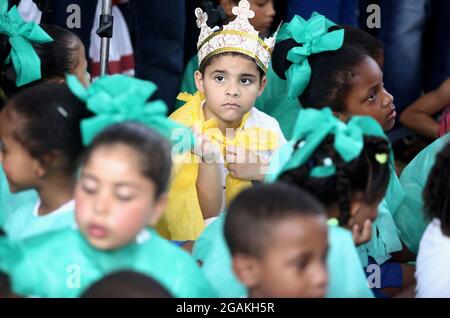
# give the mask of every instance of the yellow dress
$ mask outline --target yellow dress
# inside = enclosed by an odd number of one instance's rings
[[[185,153],[174,157],[174,166],[169,187],[168,203],[164,214],[156,228],[160,234],[168,239],[177,241],[196,240],[206,225],[199,204],[196,187],[196,183],[200,158],[192,153]],[[236,131],[233,138],[226,138],[219,129],[217,120],[213,119],[205,120],[202,107],[204,96],[200,91],[193,95],[182,93],[177,98],[186,102],[183,106],[173,113],[170,118],[188,127],[195,127],[213,141],[219,144],[224,154],[224,148],[231,145],[254,151],[272,151],[278,148],[280,135],[268,129],[257,127],[244,128],[250,113],[244,115],[241,125]],[[227,205],[240,191],[252,185],[251,182],[234,178],[227,173],[225,191]]]

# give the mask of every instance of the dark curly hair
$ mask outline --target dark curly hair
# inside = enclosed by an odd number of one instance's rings
[[[350,218],[350,210],[351,197],[353,193],[359,191],[363,193],[363,199],[365,203],[372,204],[381,199],[385,194],[388,184],[390,176],[390,169],[388,163],[380,164],[376,159],[375,155],[381,153],[389,154],[389,145],[388,141],[379,137],[364,136],[364,147],[358,158],[346,163],[336,151],[333,145],[334,141],[334,136],[329,135],[316,150],[307,163],[301,166],[283,173],[278,179],[279,182],[285,182],[305,189],[315,196],[321,202],[328,207],[337,203],[340,209],[340,214],[339,218],[340,224],[346,225]],[[326,177],[314,177],[310,175],[311,170],[317,166],[321,166],[326,158],[330,158],[334,163],[336,167],[336,174]],[[298,141],[295,146],[297,146],[302,141]]]
[[[424,206],[427,215],[429,219],[438,218],[441,222],[441,226],[444,233],[450,236],[450,155],[450,142],[437,154],[435,162],[430,172],[423,192]]]

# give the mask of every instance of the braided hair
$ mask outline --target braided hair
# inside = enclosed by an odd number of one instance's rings
[[[441,221],[441,226],[444,233],[450,234],[450,181],[449,183],[450,175],[450,142],[437,155],[436,160],[429,174],[423,193],[424,205],[427,216],[431,219],[436,218]]]
[[[376,159],[376,154],[382,153],[389,154],[389,145],[387,140],[379,137],[364,136],[364,147],[359,156],[359,157],[349,162],[345,162],[334,148],[334,136],[328,135],[309,159],[307,163],[301,166],[285,172],[278,178],[279,182],[285,182],[305,189],[315,196],[321,202],[328,207],[338,204],[340,210],[339,221],[343,225],[347,224],[350,218],[350,208],[352,195],[356,192],[362,192],[364,204],[373,204],[382,198],[386,191],[388,185],[390,174],[390,169],[388,163],[379,163]],[[333,175],[325,177],[314,177],[310,175],[312,169],[317,166],[321,166],[325,159],[331,159],[335,165],[337,172]],[[298,148],[301,141],[294,146]]]

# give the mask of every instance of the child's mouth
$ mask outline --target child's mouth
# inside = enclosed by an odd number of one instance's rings
[[[226,103],[228,104],[223,104],[222,106],[229,109],[237,109],[241,107],[237,104],[231,103]]]
[[[389,113],[388,118],[388,120],[394,120],[396,118],[397,114],[395,110],[395,108]]]
[[[99,238],[103,238],[107,236],[107,232],[106,228],[96,225],[89,225],[88,230],[89,235],[92,237]]]

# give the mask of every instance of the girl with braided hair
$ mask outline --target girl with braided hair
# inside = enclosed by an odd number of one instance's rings
[[[306,21],[297,16],[289,23],[282,26],[279,32],[272,59],[272,67],[279,77],[286,80],[288,99],[297,99],[304,108],[322,109],[326,107],[330,108],[334,116],[346,122],[355,115],[364,116],[370,116],[378,122],[384,131],[390,130],[394,126],[396,114],[392,96],[386,90],[383,85],[383,76],[380,66],[380,61],[376,61],[369,52],[349,43],[345,38],[348,34],[344,30],[319,14],[313,14],[310,19]],[[373,224],[372,238],[368,243],[358,246],[358,252],[364,267],[368,266],[372,262],[382,265],[391,258],[404,263],[413,260],[414,256],[400,239],[398,230],[393,217],[393,212],[397,210],[405,194],[396,174],[393,160],[387,165],[390,169],[390,178],[387,191],[378,208],[378,215]],[[408,271],[408,276],[412,278],[412,272]]]

